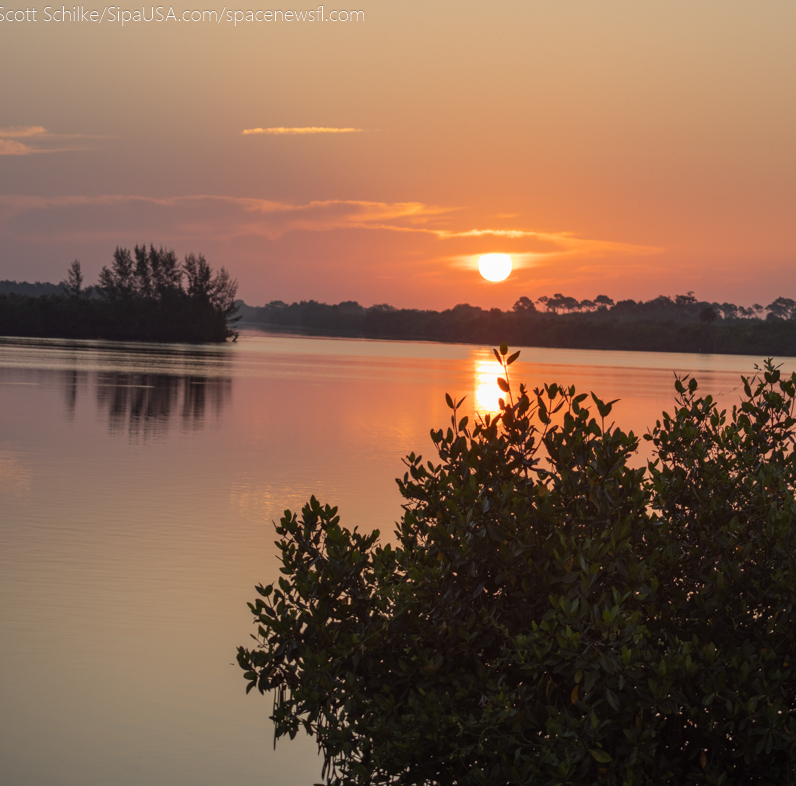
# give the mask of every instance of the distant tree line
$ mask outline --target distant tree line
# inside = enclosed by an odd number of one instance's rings
[[[718,319],[732,320],[743,319],[760,319],[765,311],[768,319],[793,319],[796,315],[796,301],[781,297],[764,307],[759,304],[745,307],[726,302],[722,303],[699,301],[692,292],[672,297],[661,295],[648,301],[622,300],[616,303],[608,296],[599,295],[592,300],[581,300],[558,293],[552,296],[541,296],[535,301],[523,296],[514,305],[513,310],[517,312],[537,312],[537,304],[547,313],[562,314],[587,313],[624,319],[672,319],[678,321],[695,321],[712,322]]]
[[[674,297],[661,296],[649,301],[624,300],[616,302],[604,295],[582,301],[559,294],[540,297],[534,301],[527,297],[520,297],[509,312],[495,308],[487,310],[464,303],[443,311],[400,309],[384,304],[367,308],[352,300],[332,306],[312,300],[292,303],[274,301],[262,307],[250,307],[239,301],[241,316],[245,323],[265,325],[271,328],[327,335],[471,343],[499,343],[504,340],[516,345],[570,348],[778,355],[796,356],[796,301],[781,296],[764,308],[756,304],[749,308],[727,303],[700,301],[690,292]]]
[[[62,285],[38,281],[34,283],[24,282],[19,282],[15,280],[0,280],[0,294],[15,294],[37,296],[48,294],[62,294],[63,290]]]
[[[85,287],[80,261],[72,262],[59,294],[47,293],[38,295],[15,292],[0,293],[0,334],[10,336],[52,337],[174,342],[219,342],[235,335],[237,282],[231,279],[225,268],[215,273],[202,255],[188,254],[181,263],[173,251],[142,245],[133,250],[117,247],[110,267],[102,267],[97,286]]]

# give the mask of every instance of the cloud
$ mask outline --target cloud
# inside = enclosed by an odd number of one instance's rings
[[[435,233],[441,238],[481,237],[487,236],[502,237],[514,239],[526,237],[534,237],[540,234],[537,232],[528,230],[510,229],[472,229],[463,231],[436,230]]]
[[[29,155],[38,151],[23,143],[13,140],[0,138],[0,156],[22,156]]]
[[[356,231],[400,233],[422,240],[426,260],[441,260],[453,267],[472,267],[476,254],[497,250],[511,252],[517,267],[536,267],[543,263],[566,259],[595,259],[607,256],[643,256],[663,251],[657,247],[581,237],[569,232],[546,232],[523,228],[454,228],[467,220],[457,209],[414,202],[383,202],[352,200],[323,200],[300,204],[242,197],[202,195],[159,198],[125,195],[40,197],[0,195],[0,235],[32,244],[103,241],[115,243],[129,236],[151,238],[167,244],[211,242],[229,245],[244,239],[278,241],[289,235]],[[496,240],[502,248],[493,248]]]
[[[20,139],[28,139],[46,134],[46,130],[40,126],[17,126],[15,127],[0,127],[0,156],[24,156],[33,154],[40,151],[26,143],[18,141]]]
[[[40,126],[17,126],[15,127],[0,127],[0,139],[17,139],[46,134],[46,129]]]
[[[247,236],[275,241],[288,233],[326,232],[341,230],[421,231],[426,223],[448,212],[446,209],[414,202],[389,203],[348,200],[330,200],[296,204],[260,199],[207,195],[160,198],[120,195],[106,195],[94,197],[68,196],[47,198],[27,196],[0,196],[0,234],[10,233],[34,243],[44,224],[48,227],[47,235],[54,242],[80,238],[117,238],[122,234],[126,236],[134,229],[150,237],[158,236],[170,242],[206,238],[228,243]]]
[[[51,147],[52,140],[82,140],[102,138],[107,138],[101,136],[78,134],[60,134],[48,132],[43,126],[14,126],[12,127],[0,127],[0,155],[23,156],[40,153],[68,152],[87,149],[85,146]],[[27,140],[24,142],[17,141],[21,139]]]
[[[261,134],[272,135],[298,135],[360,133],[366,129],[351,128],[311,127],[296,127],[292,128],[280,127],[273,127],[271,128],[259,128],[243,129],[242,135],[257,135]]]

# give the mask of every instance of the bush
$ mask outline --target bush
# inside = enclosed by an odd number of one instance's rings
[[[518,354],[496,353],[506,372],[500,384],[508,396],[499,415],[470,424],[450,397],[451,427],[431,433],[440,463],[411,454],[399,486],[406,500],[394,547],[341,526],[335,509],[312,499],[298,516],[287,511],[277,527],[284,575],[277,584],[257,588],[260,597],[250,606],[258,628],[254,649],[238,648],[249,690],[274,691],[275,737],[293,736],[302,728],[316,737],[324,758],[324,777],[334,784],[783,784],[796,782],[796,622],[794,451],[796,375],[785,379],[769,360],[756,378],[744,381],[745,399],[729,413],[719,411],[711,397],[701,398],[695,380],[677,380],[676,408],[649,432],[657,458],[645,468],[630,466],[639,440],[606,423],[613,404],[554,384],[513,396],[507,373]]]

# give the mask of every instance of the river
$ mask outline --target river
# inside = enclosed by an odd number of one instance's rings
[[[0,338],[0,765],[3,783],[25,786],[221,786],[232,783],[308,786],[320,778],[320,762],[311,740],[280,741],[274,751],[269,698],[244,693],[245,683],[235,662],[235,646],[248,642],[253,585],[278,577],[272,521],[314,496],[339,507],[343,524],[390,532],[401,511],[395,477],[403,473],[401,457],[413,451],[432,456],[429,429],[449,422],[444,393],[466,398],[463,413],[482,413],[497,407],[497,366],[488,347],[276,336],[245,331],[237,343],[220,346],[146,345]],[[737,400],[740,374],[752,374],[755,357],[523,349],[512,378],[535,386],[554,381],[594,391],[604,399],[621,399],[613,411],[618,425],[642,434],[672,404],[674,373],[690,373],[727,408]]]

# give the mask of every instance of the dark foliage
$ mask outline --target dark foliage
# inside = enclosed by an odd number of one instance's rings
[[[769,361],[753,380],[743,380],[745,398],[728,414],[689,379],[678,380],[676,406],[649,433],[658,459],[643,469],[630,465],[639,440],[609,424],[612,404],[554,384],[513,396],[507,373],[514,359],[503,344],[498,357],[506,373],[500,384],[509,399],[498,416],[470,424],[450,397],[451,427],[431,432],[439,463],[411,454],[399,486],[407,502],[392,547],[341,526],[335,509],[313,500],[297,515],[287,511],[277,527],[284,575],[276,585],[260,586],[252,610],[258,630],[256,647],[237,651],[249,690],[273,691],[275,736],[294,735],[302,728],[315,736],[323,753],[327,782],[348,786],[372,784],[580,785],[796,784],[796,497],[796,458],[793,452],[796,375],[784,379]]]
[[[719,318],[719,314],[737,314],[740,308],[731,304],[712,304],[693,302],[685,295],[673,300],[661,297],[644,304],[624,300],[609,308],[610,298],[598,296],[591,311],[560,313],[538,311],[530,298],[520,298],[510,312],[483,309],[464,304],[441,312],[394,308],[384,305],[365,308],[356,303],[329,305],[311,300],[290,304],[278,300],[258,308],[241,305],[242,318],[248,323],[266,325],[272,328],[336,336],[362,336],[376,338],[471,343],[497,343],[505,337],[514,345],[544,347],[735,354],[796,356],[796,320],[777,317],[766,321],[755,318]],[[768,308],[776,308],[776,301]]]
[[[127,249],[117,248],[110,268],[103,267],[99,279],[99,286],[90,291],[85,291],[79,261],[71,264],[62,294],[49,294],[38,297],[14,294],[0,295],[0,334],[14,336],[74,338],[96,338],[120,340],[178,342],[220,342],[234,335],[236,282],[231,279],[224,268],[214,274],[203,256],[190,254],[180,263],[173,251],[137,246],[132,254]]]
[[[60,294],[62,290],[61,286],[57,284],[40,282],[31,283],[27,282],[20,282],[13,280],[2,280],[0,283],[0,295],[7,294],[13,294],[33,296],[40,296],[46,294]]]
[[[712,308],[708,306],[704,308],[700,311],[699,318],[701,322],[711,323],[715,322],[718,317],[716,311]]]

